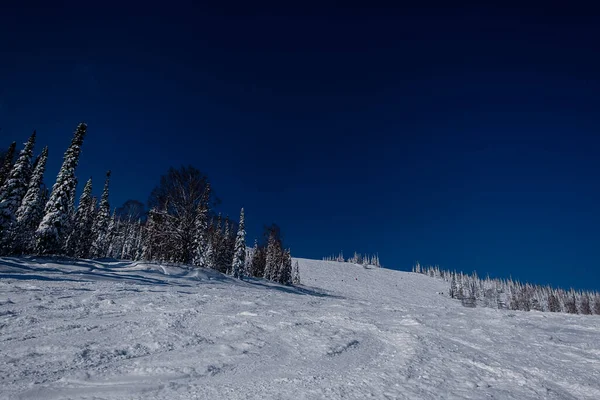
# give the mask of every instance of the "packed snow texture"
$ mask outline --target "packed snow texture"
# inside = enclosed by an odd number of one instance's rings
[[[210,270],[129,262],[20,258],[1,258],[0,263],[0,399],[368,399],[600,399],[600,317],[466,307],[446,296],[448,283],[422,275],[343,263],[300,259],[301,287],[285,287],[261,280],[238,281]]]

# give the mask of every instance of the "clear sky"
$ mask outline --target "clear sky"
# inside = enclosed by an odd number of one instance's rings
[[[61,8],[23,8],[15,2],[2,6],[0,32],[0,139],[4,148],[13,140],[23,143],[34,128],[38,133],[38,153],[43,145],[51,146],[47,182],[52,184],[78,121],[86,121],[89,127],[78,172],[81,192],[84,180],[92,174],[99,195],[105,170],[113,170],[111,202],[114,207],[131,198],[143,201],[169,166],[192,164],[207,174],[223,203],[220,210],[236,218],[244,205],[251,242],[265,223],[277,222],[294,256],[317,258],[340,251],[378,252],[385,267],[408,270],[417,260],[446,268],[577,288],[600,289],[600,18],[597,10],[560,8],[510,9],[489,6],[411,9],[303,8],[264,7],[249,10],[247,1],[228,10],[199,8],[191,3],[165,2],[161,7],[104,3],[95,8],[83,2]]]

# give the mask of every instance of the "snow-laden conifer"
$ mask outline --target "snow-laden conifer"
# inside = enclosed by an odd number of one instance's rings
[[[16,220],[16,213],[27,191],[31,172],[31,162],[33,155],[33,150],[35,143],[36,134],[35,130],[26,143],[18,158],[4,183],[0,189],[0,242],[3,249],[3,253],[8,251],[10,236],[9,232]]]
[[[52,192],[44,210],[44,216],[38,227],[36,232],[37,240],[37,251],[41,254],[58,254],[61,250],[65,240],[65,231],[68,225],[70,202],[74,195],[76,187],[75,170],[77,166],[81,150],[87,127],[86,123],[80,123],[76,130],[70,146],[65,153],[63,163],[52,189]]]
[[[297,260],[294,263],[292,275],[292,284],[297,285],[301,283],[301,281],[299,269],[299,264]]]
[[[292,260],[290,250],[286,249],[280,254],[279,259],[279,267],[275,275],[274,280],[280,284],[289,285],[292,283]]]
[[[194,227],[195,231],[194,238],[194,247],[193,264],[199,267],[204,268],[209,267],[209,261],[207,257],[207,253],[209,241],[209,227],[208,223],[209,217],[208,213],[209,211],[209,204],[211,191],[210,184],[207,183],[201,199],[197,208]]]
[[[1,161],[0,170],[0,189],[10,173],[13,166],[13,160],[16,149],[16,142],[12,142],[4,155],[4,159],[0,160]]]
[[[230,275],[232,274],[231,270],[233,259],[235,240],[233,236],[232,229],[232,224],[227,215],[224,222],[224,231],[221,244],[219,261],[220,267],[220,272],[226,273]]]
[[[276,237],[274,232],[271,232],[268,240],[266,252],[266,257],[264,274],[264,278],[270,280],[274,280],[277,278],[277,274],[281,265],[281,253],[282,253],[280,244]]]
[[[254,249],[253,247],[252,257],[250,265],[250,271],[249,275],[256,277],[264,277],[266,259],[265,248],[258,245],[258,242],[255,238]]]
[[[109,190],[110,176],[111,172],[107,171],[106,178],[97,214],[93,225],[92,232],[93,241],[92,244],[92,256],[98,258],[107,256],[108,246],[108,227],[110,220]]]
[[[35,167],[31,175],[26,193],[20,205],[15,214],[16,220],[16,224],[12,241],[12,252],[16,254],[23,254],[31,251],[34,243],[32,239],[42,216],[45,203],[43,181],[48,154],[48,149],[46,146],[36,161]]]
[[[235,248],[232,265],[232,274],[234,278],[241,278],[245,263],[246,249],[245,235],[246,235],[245,229],[244,216],[244,210],[242,207],[240,214],[239,226],[237,232],[235,244]]]
[[[78,206],[75,213],[72,229],[66,243],[66,251],[68,255],[79,258],[85,258],[89,257],[90,249],[92,241],[92,226],[94,222],[94,210],[93,203],[94,199],[92,195],[92,178],[89,178],[80,197]]]

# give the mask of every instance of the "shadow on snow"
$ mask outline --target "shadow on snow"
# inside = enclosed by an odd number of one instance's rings
[[[341,297],[311,288],[297,286],[284,286],[259,278],[246,278],[241,281],[210,269],[202,269],[184,265],[165,263],[143,262],[131,262],[107,258],[90,260],[84,259],[74,259],[66,257],[44,257],[29,256],[20,258],[6,257],[0,258],[0,279],[36,280],[49,281],[77,281],[81,282],[110,281],[144,285],[187,287],[196,286],[202,282],[228,283],[236,285],[246,285],[298,295],[339,298]]]

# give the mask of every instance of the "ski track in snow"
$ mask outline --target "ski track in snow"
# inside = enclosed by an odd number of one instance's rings
[[[468,308],[438,292],[447,292],[447,283],[418,274],[381,269],[368,269],[352,264],[299,259],[303,285],[296,288],[279,286],[262,280],[237,281],[212,271],[143,263],[58,259],[0,258],[0,399],[367,399],[600,399],[600,317]]]

